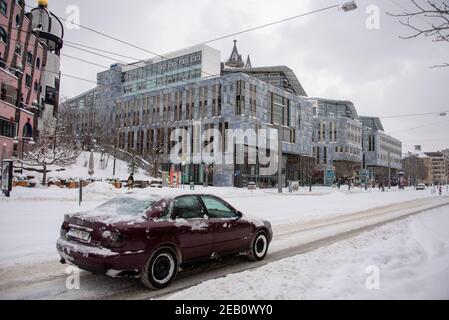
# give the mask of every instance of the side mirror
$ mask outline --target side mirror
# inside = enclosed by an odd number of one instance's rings
[[[239,220],[240,219],[243,217],[243,213],[240,211],[236,211],[236,216]]]

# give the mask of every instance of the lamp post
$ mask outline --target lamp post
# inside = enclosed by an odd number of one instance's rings
[[[348,1],[340,6],[340,10],[347,12],[352,11],[357,9],[358,7],[355,1]]]

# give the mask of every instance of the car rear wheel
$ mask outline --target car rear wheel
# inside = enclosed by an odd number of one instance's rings
[[[252,242],[251,248],[248,257],[251,261],[260,261],[264,259],[267,253],[269,244],[268,237],[265,231],[259,231],[255,236]]]
[[[162,248],[155,252],[149,260],[146,265],[142,273],[140,278],[142,283],[147,287],[151,289],[156,290],[161,289],[168,286],[175,278],[177,273],[178,265],[176,254],[172,249],[168,248]]]

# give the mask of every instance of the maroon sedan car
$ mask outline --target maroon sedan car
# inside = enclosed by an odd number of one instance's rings
[[[90,212],[66,215],[61,228],[61,236],[57,243],[57,249],[63,263],[68,262],[88,271],[113,276],[133,275],[139,276],[143,284],[152,289],[159,289],[167,286],[173,281],[180,267],[216,258],[245,253],[252,261],[259,261],[265,258],[272,235],[271,225],[268,221],[249,219],[222,199],[212,195],[181,195],[168,198],[160,196],[150,196],[146,198],[122,197],[111,200]]]

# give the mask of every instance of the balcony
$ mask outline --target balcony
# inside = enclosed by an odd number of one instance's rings
[[[16,107],[17,105],[17,99],[13,97],[5,95],[0,95],[0,100],[12,105]]]
[[[14,74],[11,72],[7,70],[9,69],[8,67],[5,63],[0,60],[0,81],[3,85],[4,84],[12,86],[17,86],[18,77]]]

